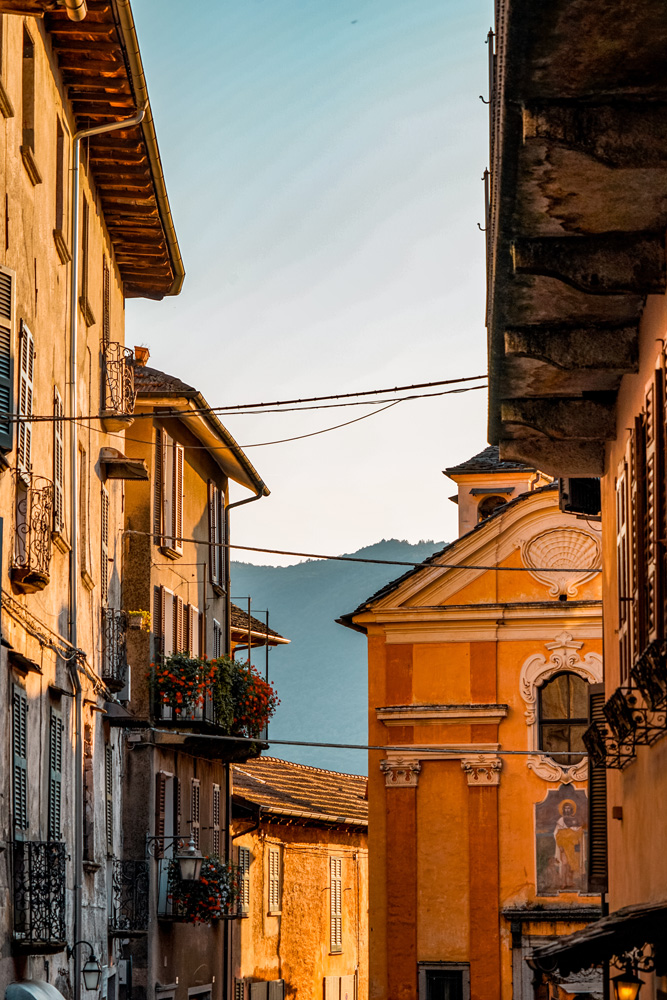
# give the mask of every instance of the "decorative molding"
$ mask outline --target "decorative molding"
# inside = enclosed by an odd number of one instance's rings
[[[380,763],[380,768],[385,775],[385,783],[387,788],[408,787],[417,787],[419,774],[421,770],[421,765],[418,760],[405,760],[401,757],[397,757],[392,759],[383,759]]]
[[[9,98],[3,82],[0,78],[0,113],[5,118],[10,118],[14,117],[15,112],[10,98]]]
[[[472,721],[476,724],[496,724],[508,714],[508,706],[501,704],[475,704],[455,705],[423,705],[389,706],[375,709],[377,718],[387,726],[451,724]]]
[[[68,264],[71,260],[71,255],[65,235],[62,230],[58,228],[53,228],[53,237],[59,258],[62,264]]]
[[[601,548],[599,540],[593,535],[579,528],[559,527],[546,530],[520,542],[521,557],[524,564],[534,578],[548,587],[549,594],[554,598],[564,595],[568,597],[576,597],[579,587],[598,574],[594,572],[567,572],[568,567],[599,567],[601,563]],[[542,572],[541,568],[551,569],[556,571],[562,568],[562,572]]]
[[[461,761],[461,766],[467,777],[468,786],[475,787],[499,786],[500,781],[500,773],[502,769],[502,761],[500,757],[483,754],[479,754],[472,756],[464,756]]]
[[[544,645],[550,653],[548,659],[542,654],[536,654],[525,660],[520,673],[520,693],[526,705],[525,717],[528,730],[528,749],[535,753],[527,759],[527,767],[546,781],[568,784],[574,781],[583,781],[587,779],[588,768],[586,759],[574,764],[564,767],[540,751],[537,712],[538,688],[559,672],[573,672],[591,684],[603,683],[603,663],[601,655],[595,652],[588,652],[582,660],[579,651],[585,643],[575,641],[571,633],[564,631],[556,636],[554,641]]]
[[[20,152],[24,166],[32,184],[35,186],[42,183],[42,178],[35,159],[34,151],[27,145],[20,145]]]
[[[500,749],[500,743],[458,743],[415,746],[411,745],[387,748],[386,753],[386,759],[390,765],[399,764],[409,764],[415,762],[451,760],[460,760],[464,757],[482,754],[496,755]]]

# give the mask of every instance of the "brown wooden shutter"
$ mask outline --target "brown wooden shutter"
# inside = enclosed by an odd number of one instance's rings
[[[199,655],[203,657],[207,656],[206,629],[206,621],[205,612],[198,612],[198,620],[197,625],[199,637]]]
[[[226,591],[228,584],[226,576],[226,550],[225,545],[227,540],[225,532],[226,523],[225,516],[225,491],[221,489],[218,492],[218,511],[217,515],[218,525],[218,546],[217,550],[218,558],[218,575],[220,587]]]
[[[658,542],[660,526],[660,498],[658,465],[660,460],[660,453],[657,444],[657,408],[661,408],[660,404],[662,393],[658,378],[662,374],[657,370],[646,394],[643,424],[644,474],[638,476],[643,483],[644,502],[642,507],[644,515],[641,552],[643,556],[645,585],[644,590],[642,631],[643,645],[638,654],[642,652],[645,645],[657,638],[659,631],[658,620],[662,617],[658,610],[659,606],[658,581]]]
[[[102,327],[103,343],[104,347],[108,346],[110,339],[110,280],[109,265],[106,256],[103,256],[103,320]]]
[[[181,788],[181,779],[175,776],[174,781],[174,833],[176,836],[180,836],[181,824],[182,801]]]
[[[620,677],[622,683],[628,678],[630,669],[631,643],[631,616],[632,594],[630,564],[630,532],[629,517],[628,462],[624,460],[620,463],[616,481],[616,530],[617,564],[618,616],[618,630]]]
[[[192,839],[193,839],[196,847],[200,848],[200,783],[199,779],[193,778],[191,781],[191,810],[190,814],[191,822],[190,826]]]
[[[216,545],[218,538],[218,491],[213,481],[208,479],[208,517],[209,539],[209,578],[212,585],[219,585],[218,562],[218,549]]]
[[[588,793],[589,829],[588,892],[607,892],[607,815],[606,770],[604,763],[594,766],[589,762]],[[605,688],[603,683],[589,686],[589,719],[591,723],[595,722],[606,727],[606,719],[603,712],[605,701]]]
[[[109,547],[109,493],[103,485],[101,491],[101,552],[100,556],[101,562],[101,590],[100,595],[101,601],[105,606],[108,601],[109,563],[108,551]]]
[[[631,500],[631,511],[632,515],[630,524],[631,536],[632,590],[632,629],[630,667],[632,666],[645,647],[644,608],[645,572],[643,536],[644,520],[644,496],[643,483],[645,464],[644,429],[642,416],[637,416],[635,420],[631,443],[630,480]],[[641,470],[641,479],[638,471]]]
[[[164,544],[163,537],[163,480],[164,474],[163,451],[163,436],[160,428],[156,428],[154,483],[153,531],[155,544],[161,546]]]
[[[220,784],[213,784],[212,791],[212,845],[213,853],[216,857],[220,857]]]
[[[162,857],[164,853],[164,843],[166,816],[166,786],[167,778],[165,772],[157,772],[156,778],[155,819],[155,836],[159,838],[156,847],[156,857]]]
[[[330,952],[342,952],[342,857],[330,857]]]
[[[175,551],[182,554],[183,550],[183,485],[184,451],[183,447],[178,444],[174,444],[174,527],[173,531],[174,535],[173,547]]]
[[[655,418],[655,485],[654,536],[655,586],[656,620],[655,625],[655,637],[661,639],[665,637],[665,587],[664,556],[665,546],[664,541],[667,537],[664,532],[666,496],[665,491],[665,440],[664,436],[665,418],[665,372],[660,368],[655,371]]]
[[[180,597],[173,597],[174,610],[173,623],[173,650],[176,652],[184,652],[184,627],[185,607],[183,601]]]
[[[152,622],[153,644],[153,656],[156,657],[163,655],[164,651],[164,621],[163,598],[163,588],[160,586],[154,586],[153,597],[153,611]]]
[[[249,848],[239,847],[238,852],[239,878],[239,908],[241,913],[245,913],[249,912],[250,896],[250,866],[251,856]]]
[[[107,854],[113,857],[114,851],[114,814],[113,791],[113,751],[111,745],[105,745],[105,804],[106,838]]]
[[[54,387],[53,464],[54,498],[53,509],[53,530],[58,534],[63,534],[65,523],[64,500],[65,453],[64,436],[64,406],[57,387]]]

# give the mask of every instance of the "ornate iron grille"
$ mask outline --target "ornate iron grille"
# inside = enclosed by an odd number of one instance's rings
[[[653,711],[658,711],[667,708],[667,643],[663,640],[655,640],[650,644],[639,658],[632,669],[631,674],[632,680],[641,693],[649,709]]]
[[[126,635],[128,622],[127,613],[121,610],[102,608],[102,669],[101,674],[103,682],[113,691],[120,691],[127,683]]]
[[[14,904],[13,938],[16,949],[33,953],[39,952],[48,953],[62,950],[66,943],[65,908],[66,882],[66,861],[65,844],[57,842],[15,842],[13,846]]]
[[[108,342],[104,350],[104,410],[108,413],[128,416],[133,414],[136,394],[134,380],[134,354],[132,350],[116,342]]]
[[[53,520],[53,508],[54,488],[51,480],[18,472],[16,479],[16,506],[14,550],[12,560],[12,579],[26,592],[32,592],[43,589],[49,582],[52,550],[51,531]]]
[[[149,911],[149,860],[124,860],[114,859],[112,864],[109,917],[109,930],[112,935],[126,937],[142,935],[147,931]]]

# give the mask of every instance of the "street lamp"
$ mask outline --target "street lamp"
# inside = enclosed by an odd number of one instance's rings
[[[611,980],[613,987],[613,992],[614,1000],[636,1000],[644,981],[634,973],[631,966],[628,966],[625,972],[615,977]]]
[[[85,988],[94,992],[99,989],[102,972],[102,968],[100,963],[95,954],[93,946],[88,941],[78,941],[72,946],[67,948],[67,952],[68,958],[71,958],[76,948],[80,945],[84,945],[90,948],[90,954],[82,970],[82,975]]]
[[[201,853],[195,846],[194,840],[191,835],[187,849],[175,855],[175,859],[179,866],[181,881],[199,881],[201,869],[203,858]]]

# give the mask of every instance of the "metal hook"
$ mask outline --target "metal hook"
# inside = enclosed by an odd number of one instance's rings
[[[490,105],[491,102],[484,99],[482,95],[479,95],[479,99],[481,100],[483,104],[488,105]]]
[[[481,226],[478,222],[477,225],[478,229],[482,232],[486,232],[487,230],[487,228],[485,227],[481,227]]]

